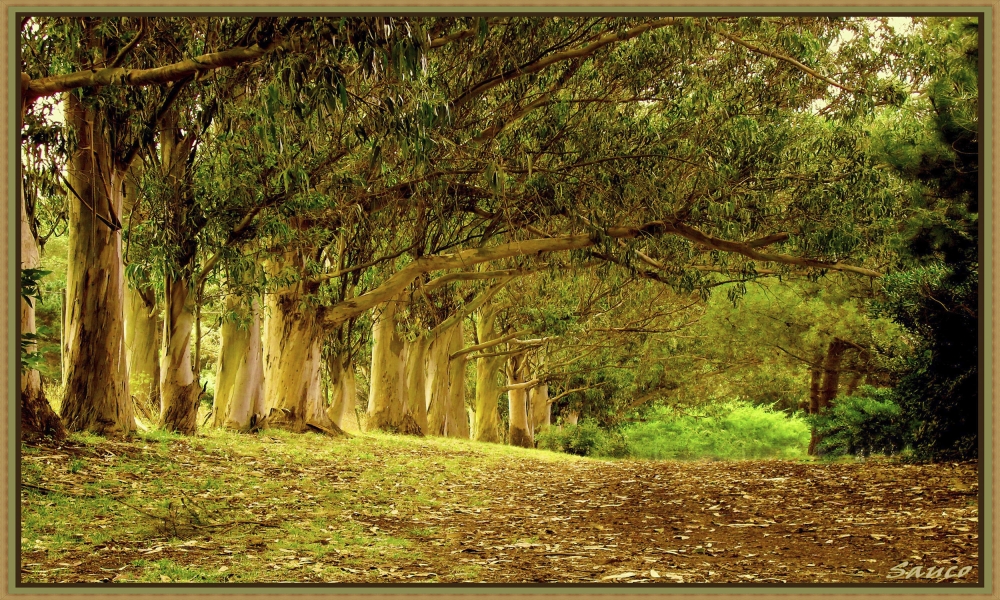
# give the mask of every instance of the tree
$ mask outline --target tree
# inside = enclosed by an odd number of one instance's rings
[[[978,331],[980,310],[979,287],[979,190],[978,47],[979,25],[975,18],[955,19],[929,19],[915,35],[916,54],[932,66],[925,94],[909,108],[924,117],[922,130],[909,115],[896,113],[895,129],[886,131],[882,150],[887,161],[915,183],[910,194],[911,212],[902,241],[899,270],[887,278],[884,296],[875,305],[876,310],[895,319],[921,340],[897,388],[898,400],[906,417],[916,424],[913,441],[919,456],[926,458],[975,458],[978,454],[978,417],[980,342]]]

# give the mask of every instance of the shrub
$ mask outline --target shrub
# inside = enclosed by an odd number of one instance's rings
[[[550,450],[582,456],[599,456],[615,458],[622,458],[629,455],[629,447],[626,439],[622,434],[615,432],[607,432],[603,430],[593,421],[583,421],[575,425],[565,425],[561,427],[551,427],[537,434],[535,439],[537,447]]]
[[[907,423],[901,408],[895,399],[895,391],[891,389],[880,389],[864,385],[856,396],[837,398],[827,413],[809,418],[821,439],[817,447],[818,453],[833,456],[849,454],[866,456],[873,453],[892,454],[903,450],[907,437]]]
[[[767,406],[757,406],[741,399],[706,406],[692,411],[701,414],[691,414],[664,407],[656,412],[651,420],[631,426],[623,432],[634,457],[652,459],[681,459],[686,460],[704,458],[723,459],[794,458],[805,455],[810,435],[808,424],[799,416],[792,416]]]

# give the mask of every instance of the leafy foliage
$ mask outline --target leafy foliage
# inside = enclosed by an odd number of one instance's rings
[[[894,454],[902,450],[910,436],[909,425],[892,389],[863,386],[856,395],[839,397],[828,412],[808,417],[821,438],[817,448],[818,454],[833,456],[848,455]]]
[[[653,459],[694,459],[705,458],[724,459],[793,458],[803,456],[809,439],[808,426],[802,418],[744,401],[735,400],[705,406],[690,412],[677,410],[661,409],[645,422],[633,425],[623,430],[634,457]]]

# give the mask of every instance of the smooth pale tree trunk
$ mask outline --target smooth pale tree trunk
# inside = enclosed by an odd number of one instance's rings
[[[465,394],[466,390],[465,379],[467,360],[464,355],[449,361],[448,370],[449,382],[448,397],[448,403],[446,411],[445,436],[466,439],[470,439],[470,428],[468,414],[466,409]],[[452,327],[449,333],[449,355],[458,352],[464,348],[464,334],[462,321]]]
[[[40,435],[49,435],[57,439],[65,438],[66,432],[61,420],[52,408],[45,396],[39,371],[32,369],[21,371],[20,387],[21,401],[21,438],[26,439]],[[22,194],[21,201],[21,226],[20,233],[21,263],[22,269],[36,268],[40,267],[40,255],[36,241],[29,224],[25,200]],[[20,302],[20,334],[36,334],[34,303],[30,304],[22,298]],[[34,343],[25,348],[29,352],[34,352],[38,349]],[[18,178],[19,192],[24,193],[20,188],[21,178]]]
[[[251,423],[262,419],[264,411],[264,384],[260,305],[257,299],[253,299],[249,311],[236,295],[229,295],[226,301],[227,312],[239,311],[248,323],[226,320],[221,327],[221,339],[216,378],[216,386],[213,410],[213,426],[242,431],[249,430]]]
[[[159,417],[160,401],[160,360],[159,353],[162,343],[162,323],[154,292],[151,287],[135,288],[129,280],[125,281],[125,343],[131,393],[134,401],[134,407],[149,422],[157,422]],[[134,167],[125,177],[125,195],[123,199],[124,214],[131,215],[138,199],[138,188],[136,180],[136,171]]]
[[[568,411],[564,418],[563,417],[563,422],[568,425],[577,425],[579,420],[579,412],[575,411]]]
[[[549,402],[548,384],[541,384],[528,390],[528,400],[530,405],[532,429],[535,435],[551,426],[551,405]]]
[[[160,381],[161,409],[160,423],[165,429],[191,435],[196,432],[198,404],[201,393],[200,382],[196,379],[191,360],[191,341],[194,318],[193,296],[190,281],[184,278],[168,279],[165,294],[165,308],[163,332],[163,352]]]
[[[149,420],[155,422],[159,417],[160,397],[159,391],[160,379],[160,364],[159,351],[161,346],[162,324],[157,308],[153,291],[147,288],[141,291],[126,284],[125,293],[125,344],[131,391],[137,408]]]
[[[528,404],[527,400],[528,390],[523,388],[508,389],[509,423],[509,444],[529,448],[534,447],[533,437],[528,414]],[[509,387],[527,382],[526,361],[524,355],[513,355],[508,360],[507,374]]]
[[[296,284],[294,288],[268,295],[266,305],[264,345],[265,349],[265,376],[266,422],[269,427],[279,427],[295,432],[307,431],[307,418],[322,412],[325,417],[325,406],[322,411],[315,410],[323,404],[321,389],[321,343],[323,332],[317,321],[316,309],[301,302],[301,295]],[[324,420],[332,426],[332,421],[327,416]]]
[[[367,425],[370,430],[377,429],[396,433],[421,434],[420,427],[407,410],[405,368],[407,359],[405,355],[406,345],[397,328],[398,297],[380,307],[376,313],[373,325],[373,336],[370,391],[367,412]]]
[[[502,441],[498,408],[498,401],[501,393],[501,387],[497,376],[505,361],[504,357],[488,357],[476,359],[475,424],[475,439],[479,441],[498,443]]]
[[[502,390],[497,376],[505,361],[505,356],[476,358],[475,419],[475,440],[480,441],[497,443],[502,441],[502,433],[500,429],[500,421],[497,403]],[[484,344],[497,338],[495,327],[495,307],[489,306],[481,310],[477,325],[477,335],[479,342]]]
[[[404,371],[406,391],[405,395],[406,409],[413,419],[422,434],[428,430],[427,399],[427,352],[430,342],[425,336],[422,335],[412,342],[407,341],[404,353],[406,358]]]
[[[172,110],[164,117],[159,136],[160,173],[170,193],[166,200],[166,218],[167,228],[177,251],[175,261],[166,277],[163,337],[160,382],[161,408],[160,422],[165,429],[189,435],[196,433],[198,405],[201,393],[200,373],[196,372],[191,357],[192,329],[195,323],[196,301],[194,283],[194,270],[197,252],[197,242],[194,237],[191,219],[195,209],[189,161],[195,137],[192,131],[183,134],[179,126],[179,116],[177,110]]]
[[[100,220],[97,215],[112,223],[117,223],[122,207],[121,192],[125,169],[114,161],[111,150],[103,136],[105,125],[98,109],[84,107],[75,94],[66,94],[65,121],[78,138],[78,145],[70,157],[67,172],[67,179],[73,191],[68,194],[69,238],[67,278],[66,326],[64,334],[64,397],[60,412],[69,431],[88,431],[103,435],[121,435],[131,433],[135,427],[132,399],[130,395],[124,337],[124,276],[121,255],[121,235]]]
[[[332,354],[327,361],[327,365],[330,382],[330,406],[328,410],[329,418],[342,430],[352,429],[359,430],[354,412],[357,404],[357,393],[354,364],[350,358],[340,354]],[[355,419],[353,428],[349,423]]]
[[[450,389],[449,359],[451,346],[450,339],[451,331],[444,331],[431,341],[427,353],[427,359],[426,394],[428,406],[427,413],[428,424],[426,432],[431,435],[446,436],[448,400]]]

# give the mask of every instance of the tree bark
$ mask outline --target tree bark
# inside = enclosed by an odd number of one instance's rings
[[[508,389],[509,417],[509,444],[533,449],[534,443],[528,413],[527,401],[528,389],[524,388]],[[527,380],[526,365],[526,360],[523,354],[511,356],[508,360],[507,371],[509,387],[523,383]]]
[[[810,370],[810,390],[808,414],[818,414],[820,405],[822,370],[817,367],[812,367]]]
[[[839,392],[842,357],[851,346],[839,338],[835,338],[829,345],[823,364],[823,378],[819,401],[819,411],[822,412],[831,405]]]
[[[256,298],[252,300],[249,312],[238,296],[231,294],[226,299],[227,312],[239,311],[250,323],[243,323],[227,320],[221,325],[221,341],[217,367],[216,386],[213,410],[213,425],[246,432],[253,423],[264,417],[264,384],[260,305]]]
[[[448,368],[449,385],[447,414],[445,434],[449,437],[455,437],[465,439],[470,439],[470,427],[468,413],[466,409],[465,394],[466,390],[465,378],[467,359],[463,356],[449,361]],[[464,346],[463,324],[460,320],[451,330],[450,335],[448,356],[461,350]]]
[[[427,351],[431,341],[422,335],[412,342],[405,342],[405,367],[404,371],[406,391],[405,395],[406,409],[413,419],[422,435],[428,428],[426,378],[427,380]]]
[[[160,402],[160,362],[159,351],[162,344],[162,321],[159,315],[152,289],[139,290],[126,283],[125,294],[125,343],[130,385],[136,407],[150,422],[156,422],[159,416]]]
[[[179,124],[179,112],[174,108],[164,116],[159,133],[159,175],[168,191],[166,198],[165,224],[177,252],[165,274],[165,302],[160,384],[161,406],[160,425],[169,430],[191,435],[196,432],[198,407],[201,391],[200,374],[192,363],[191,351],[192,333],[196,318],[196,291],[194,272],[197,255],[197,243],[193,220],[197,216],[192,180],[193,176],[189,162],[196,136],[192,130],[182,134]]]
[[[29,439],[42,435],[52,436],[56,439],[63,439],[66,434],[62,421],[52,408],[45,396],[39,371],[32,369],[21,371],[20,388],[21,401],[20,405],[21,413],[20,418],[22,439]],[[21,185],[22,179],[18,176],[18,191],[21,196],[20,201],[21,224],[20,235],[21,269],[39,268],[40,264],[40,255],[37,243],[29,223],[25,199]],[[36,334],[34,303],[30,304],[21,297],[20,301],[20,334]],[[34,343],[25,348],[30,352],[35,352],[37,347]]]
[[[191,284],[188,279],[179,277],[167,279],[163,335],[163,352],[160,381],[161,409],[160,423],[165,429],[192,436],[196,431],[198,406],[201,393],[201,386],[193,370],[191,355],[191,339],[194,315]]]
[[[75,94],[68,94],[65,109],[66,124],[76,133],[78,143],[69,160],[67,179],[72,189],[68,199],[69,229],[65,347],[64,395],[61,412],[68,431],[88,431],[103,435],[131,434],[135,426],[129,387],[124,339],[124,277],[121,256],[121,237],[101,220],[116,223],[122,208],[121,190],[125,169],[114,162],[111,150],[104,138],[105,123],[99,109],[84,106]]]
[[[450,392],[450,369],[451,331],[440,332],[430,343],[427,353],[427,372],[426,379],[427,417],[428,421],[427,434],[442,436],[447,435],[447,428],[448,400]]]
[[[853,396],[860,384],[863,378],[864,374],[860,371],[854,371],[849,379],[847,387],[845,391],[845,396]]]
[[[267,426],[283,428],[295,432],[303,432],[308,429],[307,421],[310,417],[325,416],[320,382],[321,354],[323,332],[317,321],[319,317],[315,308],[302,302],[300,283],[268,295],[266,305],[264,345],[265,349],[265,368],[264,372]],[[322,423],[314,423],[329,429],[333,422],[327,416]]]
[[[406,345],[397,328],[398,297],[382,305],[377,313],[373,325],[373,336],[370,391],[369,395],[367,427],[396,433],[421,434],[420,427],[406,409],[406,376],[405,372],[406,358],[404,352]]]
[[[340,354],[332,354],[327,361],[331,398],[328,413],[332,421],[342,430],[347,430],[349,421],[355,417],[354,412],[357,402],[357,394],[354,364],[350,358]],[[350,427],[355,430],[359,427]]]
[[[551,426],[551,404],[549,401],[548,384],[542,384],[529,389],[528,396],[528,400],[531,408],[532,424],[533,431],[535,435]]]
[[[564,418],[563,417],[563,422],[568,425],[577,425],[579,418],[579,412],[575,411],[568,411]]]
[[[814,365],[810,370],[810,392],[808,410],[808,414],[818,414],[820,404],[822,369]],[[819,437],[814,425],[811,429],[810,441],[807,452],[810,455],[815,455],[816,451],[816,447],[819,441]]]
[[[476,358],[475,440],[480,441],[498,443],[502,441],[502,435],[497,403],[501,392],[497,377],[498,372],[506,361],[506,357]],[[480,311],[480,316],[477,322],[477,336],[480,344],[485,344],[497,338],[495,326],[496,308],[488,305]]]

